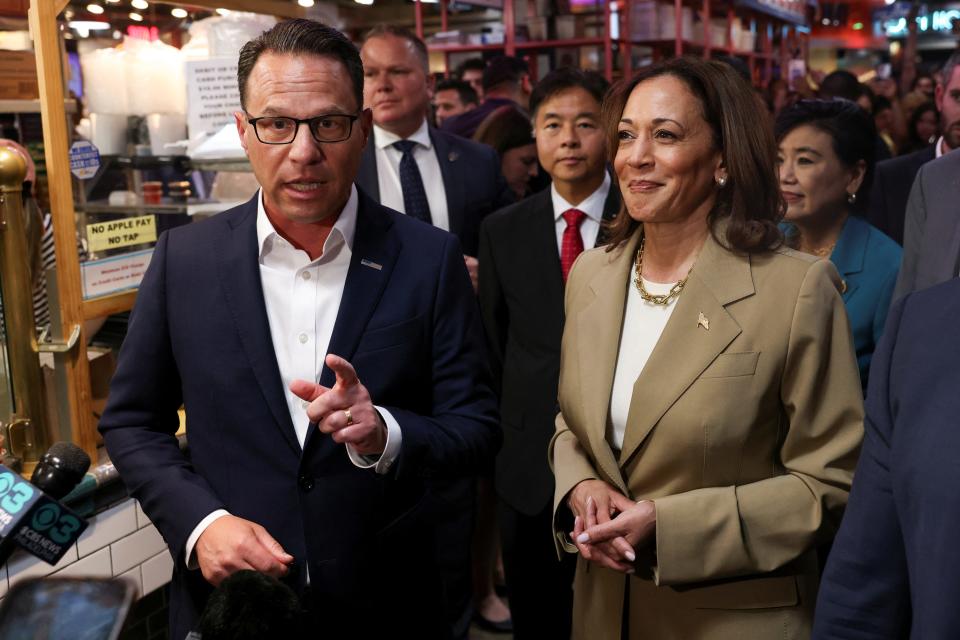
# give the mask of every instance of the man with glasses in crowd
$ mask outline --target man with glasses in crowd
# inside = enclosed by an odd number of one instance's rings
[[[448,637],[439,576],[429,561],[436,506],[430,487],[488,464],[499,443],[495,401],[491,394],[474,296],[455,237],[378,205],[353,184],[371,128],[371,112],[362,108],[362,68],[357,49],[339,32],[307,19],[282,22],[242,47],[237,78],[243,111],[236,114],[238,132],[261,188],[251,201],[207,221],[174,229],[160,237],[140,290],[100,428],[120,475],[168,543],[175,562],[170,594],[171,638],[180,639],[193,627],[213,586],[240,569],[252,569],[284,579],[301,596],[308,626],[324,637]],[[181,404],[189,418],[189,457],[182,453],[175,435]]]

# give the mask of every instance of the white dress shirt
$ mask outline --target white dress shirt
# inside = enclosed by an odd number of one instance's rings
[[[444,184],[436,151],[430,138],[426,119],[420,128],[406,139],[417,143],[413,150],[413,155],[418,167],[429,205],[432,225],[446,231],[450,230],[449,215]],[[374,139],[380,201],[382,205],[406,214],[399,172],[399,166],[403,153],[394,147],[393,143],[404,139],[378,126],[374,125]]]
[[[586,216],[580,226],[580,231],[584,249],[590,249],[595,246],[602,221],[605,202],[611,186],[610,174],[605,171],[604,179],[600,187],[578,205],[574,206],[568,202],[558,193],[554,184],[550,187],[554,214],[557,240],[558,252],[562,251],[562,240],[567,224],[562,214],[570,209],[577,209],[584,212]]]
[[[940,158],[946,151],[944,147],[944,136],[941,136],[935,144],[935,159]]]
[[[616,451],[622,449],[635,384],[659,340],[676,304],[678,298],[673,298],[667,305],[657,305],[642,298],[630,275],[626,306],[610,404],[610,419],[607,425],[607,441]],[[653,295],[666,295],[675,283],[668,284],[654,283],[643,278],[644,288]]]
[[[322,370],[329,343],[339,311],[351,258],[358,208],[358,194],[354,185],[350,196],[325,242],[321,256],[313,261],[305,251],[296,248],[278,234],[267,216],[263,206],[262,191],[258,199],[257,230],[259,271],[272,341],[291,419],[301,449],[306,439],[309,422],[306,412],[308,404],[290,391],[289,384],[296,379],[317,381]],[[387,427],[387,440],[384,453],[376,459],[358,454],[350,445],[346,446],[349,459],[359,468],[372,468],[378,473],[387,473],[398,455],[402,439],[399,425],[389,411],[376,406]],[[216,519],[229,513],[224,510],[216,510],[201,521],[187,539],[186,560],[189,568],[198,567],[192,551],[202,532]]]

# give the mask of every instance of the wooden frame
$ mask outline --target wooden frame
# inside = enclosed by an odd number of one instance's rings
[[[64,112],[63,56],[58,24],[58,18],[68,4],[68,0],[31,0],[28,18],[36,55],[45,159],[48,178],[58,276],[58,301],[62,325],[54,330],[54,335],[69,336],[74,326],[82,326],[84,320],[131,309],[136,296],[135,290],[83,301],[79,258],[76,248],[76,228],[72,181],[68,152],[70,137]],[[91,385],[86,344],[88,336],[82,334],[78,344],[65,359],[66,403],[69,408],[70,434],[74,442],[96,460],[96,427],[91,402]],[[287,17],[303,17],[306,11],[293,2],[284,0],[189,0],[190,7],[221,8]]]

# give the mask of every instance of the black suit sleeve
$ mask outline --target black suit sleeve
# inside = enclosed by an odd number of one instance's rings
[[[877,165],[876,172],[871,189],[867,211],[865,217],[868,222],[889,236],[893,237],[891,226],[891,222],[889,218],[890,214],[888,210],[888,198],[884,188],[886,183],[885,177],[886,173],[886,167],[882,165]]]
[[[499,397],[502,384],[502,372],[506,345],[509,310],[504,298],[491,237],[491,219],[487,219],[481,226],[479,253],[479,278],[478,295],[483,323],[486,335],[495,392]]]
[[[179,447],[175,434],[179,425],[177,411],[182,403],[181,381],[171,346],[168,328],[168,303],[165,280],[166,258],[170,235],[166,233],[160,237],[140,287],[110,389],[109,400],[99,425],[109,456],[131,494],[139,500],[145,512],[161,533],[178,562],[183,558],[187,539],[199,522],[210,513],[225,506],[207,482],[197,474]]]
[[[886,332],[873,358],[868,395],[864,442],[846,512],[831,552],[820,587],[813,636],[817,640],[836,639],[853,640],[906,638],[909,630],[910,597],[904,543],[894,499],[890,466],[894,456],[891,450],[895,417],[892,413],[889,380],[905,300],[891,308]]]

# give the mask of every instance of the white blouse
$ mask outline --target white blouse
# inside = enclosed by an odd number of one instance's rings
[[[631,277],[628,291],[616,368],[611,397],[606,437],[609,444],[618,451],[622,448],[634,386],[663,332],[676,304],[678,298],[673,298],[665,305],[659,305],[643,300]],[[644,278],[643,283],[646,290],[653,295],[666,295],[676,283],[663,284],[651,282]]]

